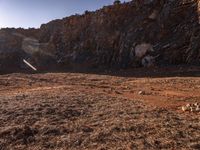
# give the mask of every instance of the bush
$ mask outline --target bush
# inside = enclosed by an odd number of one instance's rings
[[[114,5],[120,4],[122,2],[119,0],[115,0],[114,3]]]

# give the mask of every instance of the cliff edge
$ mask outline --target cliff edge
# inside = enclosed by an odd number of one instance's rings
[[[200,65],[200,45],[199,6],[199,0],[147,0],[141,1],[135,0],[127,3],[117,4],[110,6],[106,6],[101,9],[94,12],[90,12],[86,11],[83,15],[75,15],[61,19],[55,20],[43,25],[38,29],[10,29],[8,28],[0,30],[0,71],[7,70],[23,69],[26,68],[22,60],[26,59],[38,68],[43,68],[48,69],[61,67],[62,68],[85,68],[89,69],[105,67],[120,68],[127,68],[144,67],[187,64]]]

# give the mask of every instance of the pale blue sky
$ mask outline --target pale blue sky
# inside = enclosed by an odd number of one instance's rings
[[[106,5],[109,5],[113,3],[113,0],[0,0],[0,28],[5,27],[16,27],[14,28],[21,27],[26,28],[30,27],[34,27],[39,28],[42,23],[46,23],[54,19],[60,19],[64,17],[72,15],[76,13],[81,14],[86,10],[88,10],[92,11],[100,8]],[[128,0],[122,0],[123,1],[121,2],[126,1]]]

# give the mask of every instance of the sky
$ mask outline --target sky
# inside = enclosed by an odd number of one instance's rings
[[[46,23],[52,20],[56,19],[60,19],[77,13],[78,14],[82,14],[86,10],[93,11],[102,7],[108,5],[112,4],[114,0],[0,0],[0,28],[8,27],[12,27],[19,28],[17,27],[27,28],[31,27],[30,28],[34,27],[35,28],[39,28],[41,24]],[[127,0],[121,0],[123,1],[121,2],[125,1]]]

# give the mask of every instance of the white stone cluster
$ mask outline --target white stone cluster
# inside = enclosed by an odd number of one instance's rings
[[[182,106],[182,111],[183,111],[186,112],[184,111],[196,112],[200,112],[200,104],[199,103],[189,104],[189,103],[184,106]]]

